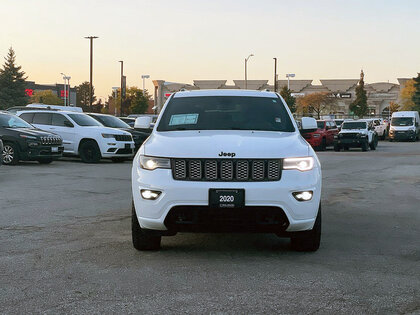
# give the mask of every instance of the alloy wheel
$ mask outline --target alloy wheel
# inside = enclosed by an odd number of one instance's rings
[[[13,161],[14,157],[14,148],[9,145],[5,145],[3,149],[2,156],[4,165],[5,164],[9,164]]]

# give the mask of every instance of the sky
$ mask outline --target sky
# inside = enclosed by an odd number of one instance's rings
[[[120,60],[124,61],[124,73],[127,77],[127,85],[142,87],[141,74],[150,74],[150,79],[146,80],[146,89],[153,91],[152,79],[193,84],[193,80],[213,79],[228,80],[228,84],[233,84],[232,79],[244,79],[244,59],[250,54],[255,54],[248,62],[248,79],[267,79],[272,85],[274,68],[273,57],[277,57],[279,79],[284,79],[286,73],[296,73],[295,79],[314,79],[314,84],[319,84],[319,79],[358,78],[363,67],[366,82],[397,82],[397,77],[415,77],[420,70],[420,0],[395,1],[323,0],[259,0],[253,1],[241,0],[146,0],[78,0],[66,1],[44,0],[0,0],[0,57],[5,57],[10,46],[15,50],[18,64],[22,66],[29,80],[42,84],[63,83],[61,72],[70,76],[72,86],[89,80],[89,41],[83,37],[93,35],[100,37],[94,41],[94,62],[93,81],[96,96],[104,98],[111,94],[112,86],[120,86]]]

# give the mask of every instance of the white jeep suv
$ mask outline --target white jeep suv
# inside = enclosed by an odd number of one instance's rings
[[[352,147],[360,147],[362,151],[366,151],[370,148],[372,150],[376,150],[378,143],[378,136],[376,132],[373,120],[350,120],[348,121],[344,121],[341,127],[341,131],[336,135],[334,137],[334,150],[338,152],[342,149],[347,150]]]
[[[85,114],[68,111],[31,110],[18,112],[17,115],[29,123],[40,129],[52,132],[59,135],[63,138],[64,154],[75,155],[79,155],[84,163],[97,163],[102,158],[110,158],[115,162],[121,162],[133,156],[134,143],[130,133],[117,129],[105,127],[95,119]]]
[[[296,250],[315,251],[319,248],[321,231],[321,169],[319,161],[313,149],[300,135],[297,125],[284,101],[278,94],[270,92],[235,90],[202,90],[173,93],[164,106],[151,135],[140,148],[133,162],[132,179],[133,206],[132,213],[132,238],[134,247],[139,250],[159,249],[162,236],[174,235],[178,232],[225,232],[229,231],[274,233],[280,236],[291,237],[292,245]],[[302,128],[317,129],[315,118],[303,118]]]

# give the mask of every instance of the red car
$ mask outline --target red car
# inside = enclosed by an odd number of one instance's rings
[[[327,146],[333,145],[334,139],[334,135],[338,134],[338,129],[336,124],[334,120],[317,120],[318,129],[314,131],[301,134],[310,145],[314,148],[321,150],[325,150]]]

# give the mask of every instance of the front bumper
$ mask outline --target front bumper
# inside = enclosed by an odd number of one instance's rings
[[[277,209],[280,217],[283,212],[287,222],[286,232],[304,231],[312,229],[317,215],[320,202],[321,190],[321,172],[318,167],[310,171],[302,172],[295,170],[284,170],[280,181],[266,182],[209,182],[177,181],[173,179],[171,169],[157,169],[153,171],[148,171],[138,167],[138,158],[135,158],[132,173],[132,193],[137,216],[141,227],[145,229],[163,231],[168,230],[168,221],[165,222],[171,210],[178,208],[193,208],[198,205],[203,211],[213,211],[209,207],[209,189],[213,188],[240,189],[245,189],[245,208],[237,214],[244,213],[252,208],[259,208],[263,207],[262,211]],[[149,189],[163,191],[157,200],[146,200],[141,197],[140,189]],[[298,202],[291,193],[305,190],[313,190],[313,196],[310,201]],[[230,211],[228,208],[223,211]]]
[[[112,141],[112,142],[107,143],[104,147],[102,151],[102,157],[105,158],[122,157],[126,157],[128,158],[133,156],[134,154],[134,149],[135,147],[134,142],[116,142]]]
[[[396,140],[413,140],[416,138],[416,134],[415,132],[401,131],[394,131],[389,133],[389,139]]]
[[[306,141],[313,147],[317,147],[321,146],[322,142],[322,137],[317,137],[319,138],[310,137],[312,138],[305,138]]]
[[[368,140],[366,139],[368,138],[339,138],[334,140],[334,143],[341,146],[354,147],[359,147]]]
[[[26,151],[21,151],[20,154],[20,158],[23,160],[36,160],[42,158],[50,158],[57,159],[61,157],[65,148],[61,145],[39,145],[41,146],[31,147],[27,147]],[[57,148],[57,152],[53,152],[53,148]]]

